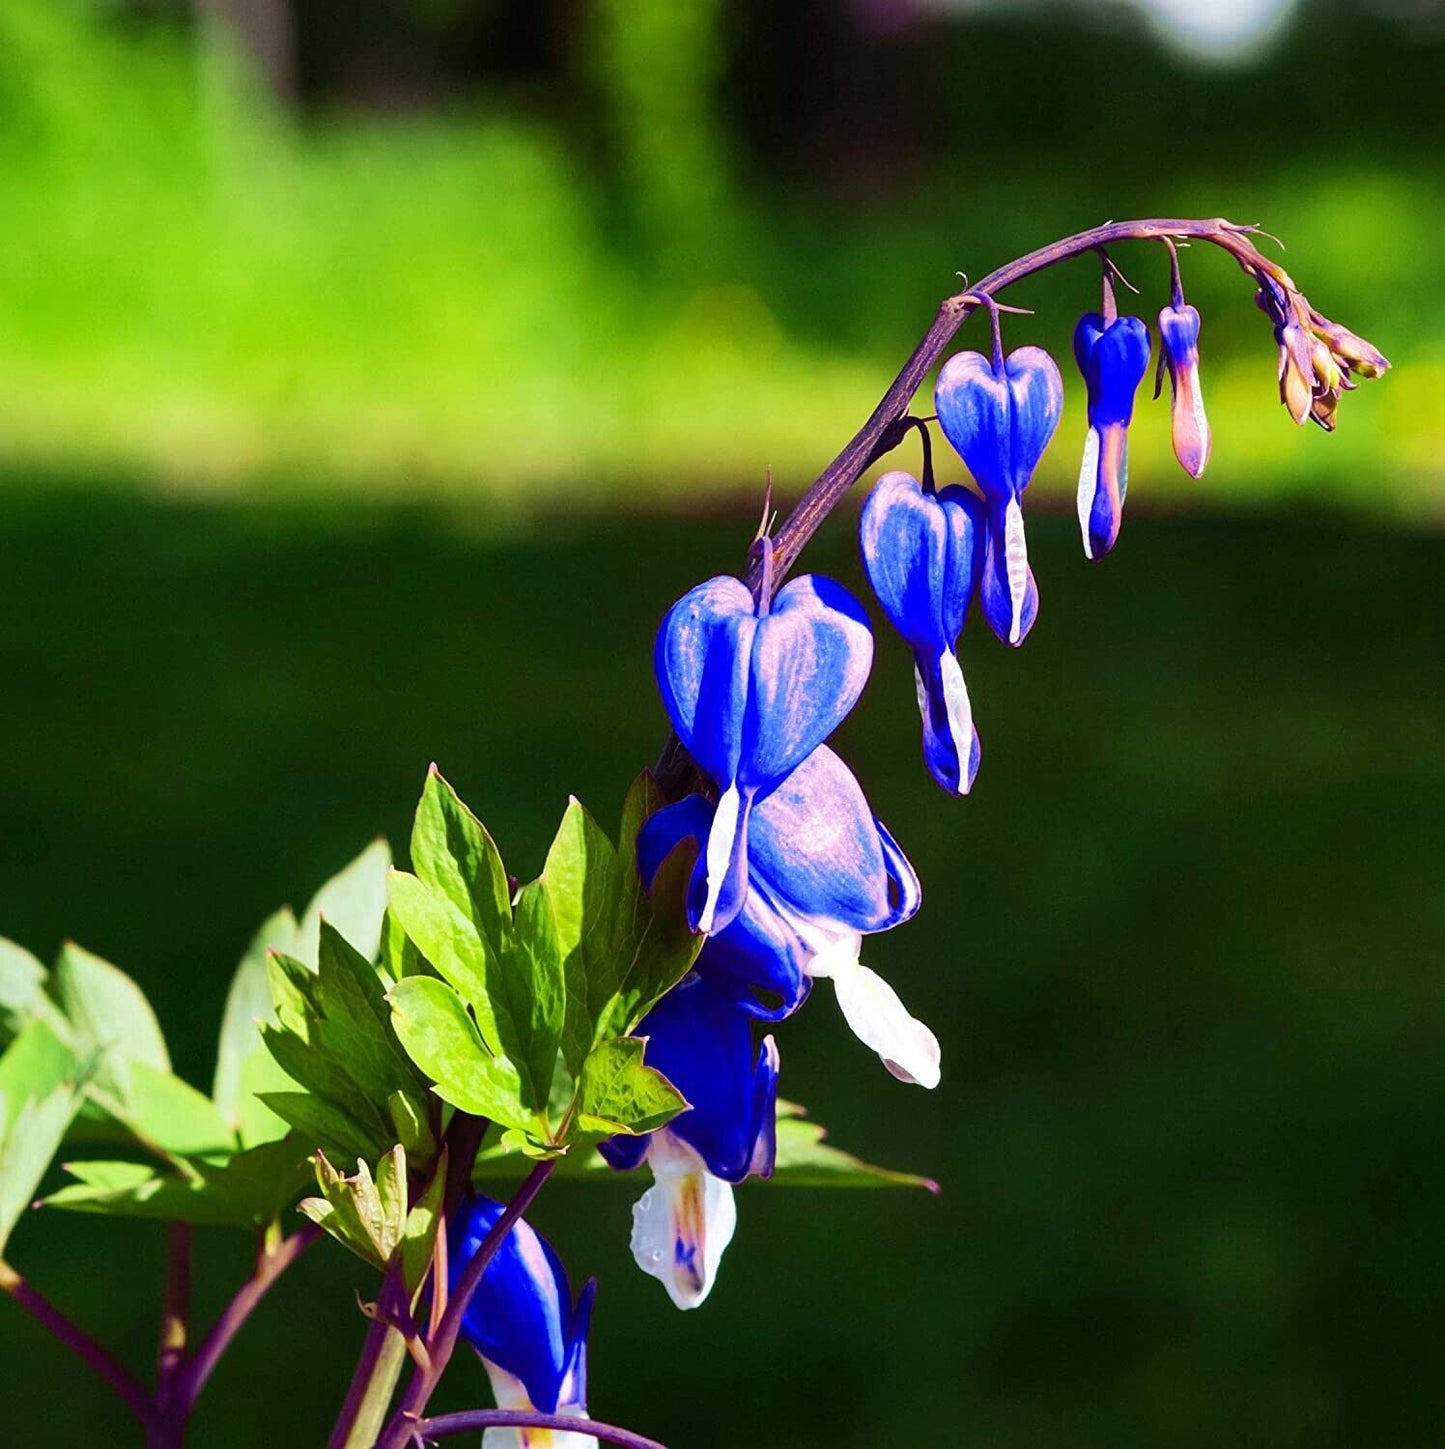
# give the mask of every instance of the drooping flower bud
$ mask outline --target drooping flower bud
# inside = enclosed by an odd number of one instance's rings
[[[1029,563],[1020,500],[1057,426],[1063,407],[1062,379],[1055,361],[1042,349],[1027,345],[1004,357],[996,339],[993,360],[977,352],[962,352],[949,359],[940,371],[935,392],[935,408],[943,431],[980,486],[987,506],[987,531],[979,593],[986,618],[1000,639],[1016,647],[1027,636],[1037,614],[1038,591]]]
[[[1181,301],[1162,308],[1158,317],[1162,362],[1169,375],[1171,390],[1171,428],[1174,453],[1181,466],[1194,478],[1202,476],[1209,458],[1211,440],[1198,373],[1200,319],[1198,310]]]
[[[967,794],[977,772],[980,749],[967,690],[955,649],[983,566],[985,511],[982,501],[962,487],[949,487],[936,494],[924,491],[912,476],[902,471],[886,474],[872,491],[860,517],[860,544],[865,570],[886,616],[913,650],[926,764],[939,784],[953,794]]]
[[[1089,425],[1079,477],[1077,505],[1085,556],[1095,560],[1108,552],[1118,537],[1128,480],[1127,430],[1132,418],[1134,395],[1148,368],[1151,344],[1147,325],[1139,317],[1121,316],[1108,321],[1102,313],[1092,312],[1082,316],[1074,332],[1074,356],[1087,388]]]
[[[596,1283],[588,1281],[574,1307],[565,1271],[553,1248],[524,1221],[519,1220],[511,1227],[487,1267],[463,1317],[462,1333],[482,1358],[500,1408],[583,1417],[586,1413],[586,1344]],[[479,1196],[454,1225],[451,1273],[453,1288],[504,1211],[502,1203]],[[489,1429],[484,1436],[484,1449],[597,1449],[595,1437],[567,1432]]]
[[[806,575],[787,584],[768,607],[766,586],[760,607],[741,580],[722,575],[694,588],[669,611],[660,628],[655,647],[655,675],[663,701],[678,737],[722,793],[695,878],[706,886],[694,926],[706,935],[725,926],[741,908],[746,892],[746,838],[751,806],[829,736],[857,701],[872,665],[872,635],[863,609],[844,587],[825,578]]]

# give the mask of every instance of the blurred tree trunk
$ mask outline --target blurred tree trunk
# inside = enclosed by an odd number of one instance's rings
[[[294,34],[289,0],[194,0],[198,23],[203,31],[203,43],[208,50],[224,47],[238,49],[261,78],[276,99],[288,104],[296,98],[296,75]]]

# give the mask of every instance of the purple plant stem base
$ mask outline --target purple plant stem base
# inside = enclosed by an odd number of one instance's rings
[[[235,1295],[180,1376],[177,1386],[177,1399],[187,1412],[195,1403],[215,1366],[245,1322],[273,1285],[320,1235],[321,1229],[309,1222],[273,1249],[261,1251],[253,1274]]]
[[[105,1350],[8,1265],[0,1260],[0,1288],[40,1324],[91,1368],[116,1394],[139,1423],[148,1424],[153,1416],[153,1401],[143,1386]]]
[[[444,1436],[504,1427],[554,1429],[595,1436],[599,1441],[626,1449],[666,1449],[660,1442],[621,1428],[585,1417],[500,1410],[475,1410],[453,1413],[419,1421],[412,1429],[414,1443],[424,1445]]]

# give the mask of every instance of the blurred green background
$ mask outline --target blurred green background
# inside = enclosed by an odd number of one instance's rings
[[[1199,485],[1172,464],[1162,406],[1140,406],[1127,528],[1105,564],[1086,566],[1068,512],[1081,408],[1076,390],[1030,500],[1043,618],[1018,655],[970,624],[963,649],[986,755],[974,796],[950,802],[924,776],[906,658],[882,631],[875,678],[841,745],[924,878],[928,910],[867,953],[944,1042],[945,1082],[933,1095],[896,1085],[846,1032],[826,992],[780,1034],[785,1084],[850,1149],[940,1178],[943,1195],[742,1189],[740,1230],[709,1304],[683,1317],[627,1257],[628,1206],[642,1184],[557,1186],[535,1213],[575,1275],[601,1274],[591,1406],[675,1446],[1436,1445],[1444,1434],[1445,910],[1445,288],[1444,7],[1431,3],[1029,4],[660,0],[197,0],[4,0],[0,13],[0,929],[46,957],[68,935],[128,968],[152,994],[183,1074],[207,1082],[226,979],[257,922],[282,901],[299,902],[379,830],[401,842],[428,760],[438,760],[523,874],[536,866],[569,790],[607,819],[664,734],[648,671],[655,622],[690,582],[741,563],[766,467],[789,502],[863,419],[948,290],[1052,236],[1126,214],[1220,214],[1269,226],[1315,304],[1379,342],[1397,370],[1344,401],[1337,436],[1292,427],[1275,398],[1273,341],[1232,263],[1188,252],[1185,281],[1202,311],[1215,460]],[[192,1438],[201,1447],[322,1443],[360,1340],[365,1271],[322,1247],[279,1288],[206,1391]],[[153,1357],[160,1231],[51,1214],[21,1225],[15,1263],[139,1368]],[[120,1411],[11,1305],[0,1301],[0,1367],[8,1443],[131,1443]],[[1007,336],[1056,350],[1096,288],[1089,263],[1019,289]],[[245,1242],[203,1234],[201,1318],[245,1271]],[[817,541],[815,564],[862,588],[846,508]],[[1163,256],[1120,252],[1151,313],[1163,299]],[[485,1401],[482,1372],[457,1370],[450,1403]]]

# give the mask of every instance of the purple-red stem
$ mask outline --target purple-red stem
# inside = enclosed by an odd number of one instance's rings
[[[190,1225],[182,1222],[167,1223],[167,1260],[159,1339],[157,1381],[153,1419],[148,1429],[147,1440],[152,1449],[176,1449],[183,1443],[189,1408],[184,1392],[184,1381],[191,1282],[192,1238]]]
[[[556,1158],[538,1162],[479,1246],[450,1297],[438,1330],[427,1345],[428,1361],[425,1367],[417,1365],[402,1401],[377,1442],[377,1449],[404,1449],[415,1442],[415,1434],[422,1415],[456,1347],[464,1314],[485,1270],[508,1233],[530,1205],[556,1166]]]
[[[585,1417],[501,1410],[473,1410],[448,1414],[420,1421],[413,1428],[414,1443],[425,1444],[443,1436],[503,1427],[554,1429],[593,1436],[602,1442],[626,1449],[666,1449],[659,1442],[627,1430]]]
[[[0,1260],[0,1288],[41,1325],[85,1363],[121,1400],[132,1415],[142,1424],[149,1424],[153,1414],[153,1400],[139,1381],[92,1338],[77,1326],[8,1264]]]
[[[258,1256],[255,1271],[232,1299],[181,1374],[177,1389],[177,1400],[186,1413],[194,1405],[215,1366],[249,1316],[276,1282],[320,1234],[320,1228],[309,1222],[273,1248],[263,1247]]]

